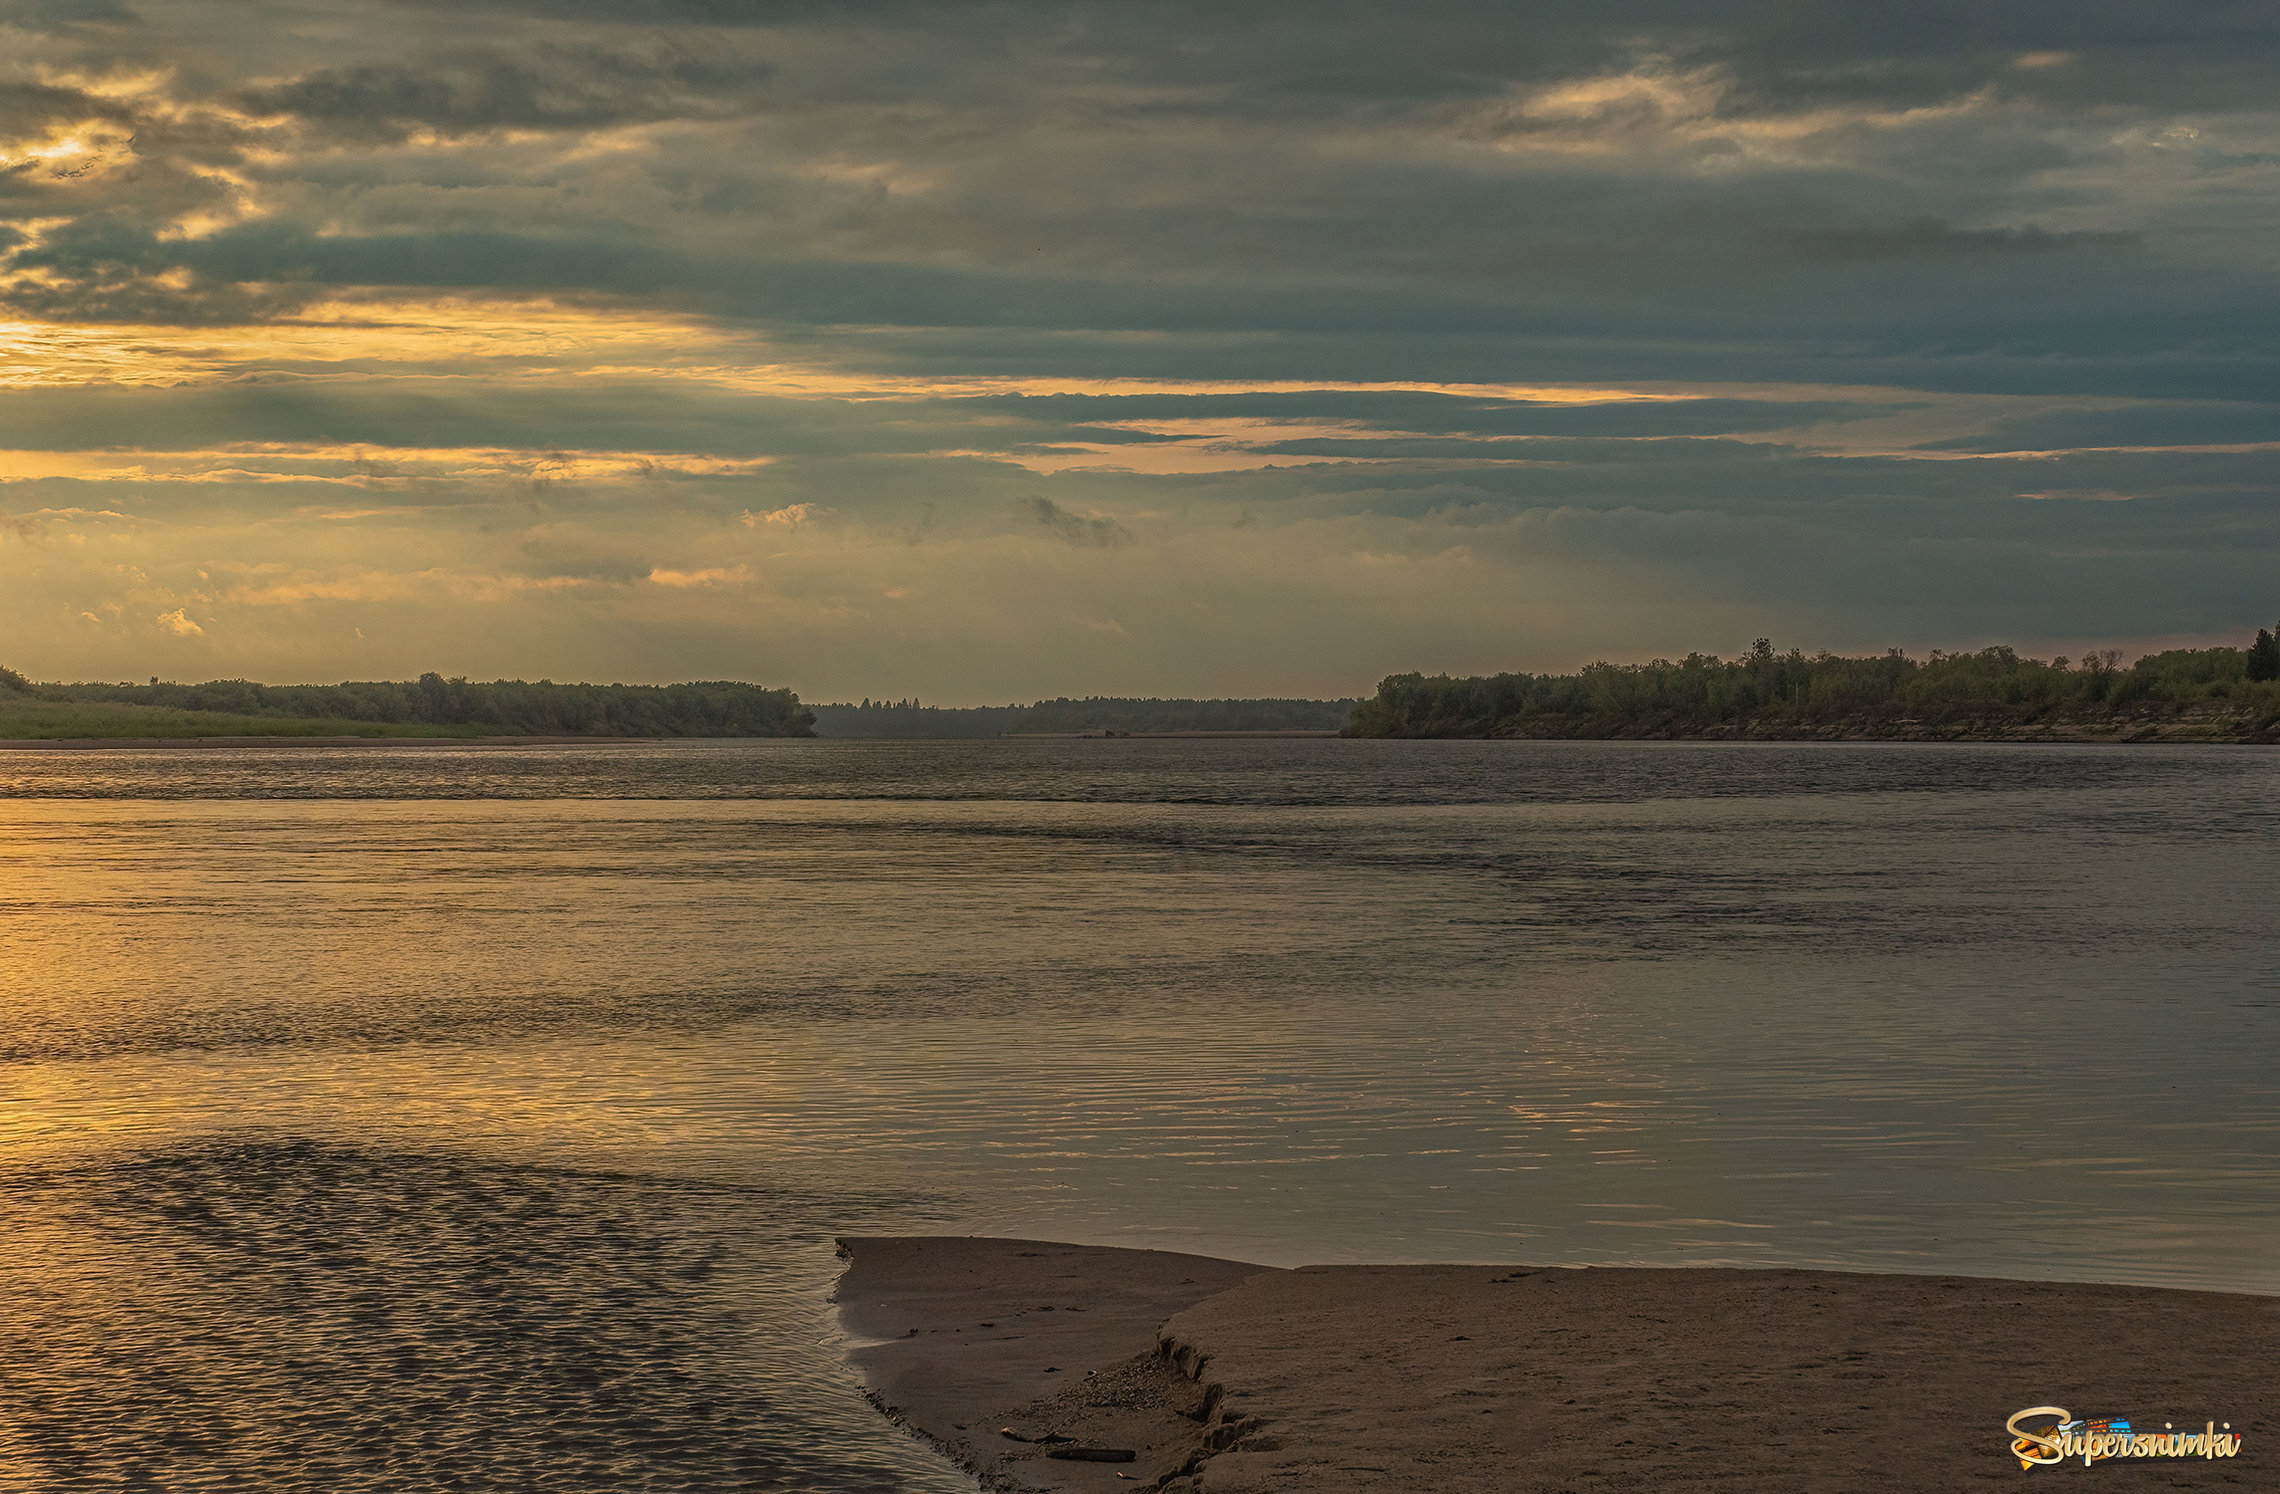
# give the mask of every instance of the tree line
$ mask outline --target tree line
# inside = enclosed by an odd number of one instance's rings
[[[35,684],[13,670],[0,670],[0,685],[39,700],[148,706],[258,718],[314,719],[477,728],[492,734],[622,737],[812,737],[814,719],[792,691],[728,680],[663,685],[589,684],[501,680],[479,682],[427,672],[414,681],[354,681],[331,685],[268,685],[246,680],[218,680],[192,684],[174,682]]]
[[[1621,737],[1881,735],[1958,735],[2043,721],[2089,723],[2192,713],[2221,714],[2245,732],[2270,734],[2280,722],[2280,639],[2268,628],[2250,646],[2163,651],[2124,665],[2119,650],[2099,651],[2078,659],[2022,657],[2009,646],[1915,658],[1898,649],[1862,658],[1777,650],[1765,639],[1736,659],[1701,654],[1640,664],[1595,663],[1570,674],[1510,673],[1459,678],[1411,673],[1387,677],[1354,711],[1347,735],[1379,737]]]

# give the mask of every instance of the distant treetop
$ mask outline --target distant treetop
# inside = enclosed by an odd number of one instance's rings
[[[59,701],[111,702],[242,716],[481,728],[493,734],[619,737],[812,737],[813,718],[792,692],[728,680],[658,685],[532,683],[519,680],[472,681],[429,672],[412,682],[346,682],[336,685],[267,685],[244,680],[220,680],[194,684],[60,684],[29,687],[42,698]]]
[[[1570,675],[1513,673],[1459,678],[1413,674],[1390,676],[1354,711],[1349,736],[1685,737],[1696,736],[1962,735],[2050,722],[2198,708],[2233,721],[2222,731],[2265,739],[2280,726],[2280,642],[2263,629],[2251,647],[2164,651],[2122,668],[2119,650],[2095,650],[2077,661],[2025,659],[2007,646],[1914,659],[1897,649],[1865,658],[1775,650],[1766,638],[1736,659],[1700,654],[1628,665],[1596,663]]]

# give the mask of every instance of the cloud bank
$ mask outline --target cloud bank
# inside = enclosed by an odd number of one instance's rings
[[[1070,693],[1354,693],[1391,670],[1532,668],[1744,645],[2122,647],[2227,638],[2272,619],[2280,544],[2280,295],[2268,267],[2280,204],[2280,24],[2263,5],[1746,8],[1635,2],[1570,6],[788,3],[47,3],[0,7],[0,651],[38,676],[518,674],[600,678],[755,677],[819,698],[919,695],[948,703]]]

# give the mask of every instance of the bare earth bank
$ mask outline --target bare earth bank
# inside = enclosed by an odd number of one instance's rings
[[[2233,1458],[2161,1457],[2033,1469],[2038,1481],[2086,1478],[2102,1489],[2280,1489],[2280,1298],[2120,1286],[1785,1270],[1348,1266],[1279,1270],[1197,1256],[1012,1240],[916,1237],[842,1240],[850,1264],[837,1293],[857,1368],[881,1408],[1000,1490],[1164,1489],[1186,1494],[1656,1490],[1836,1491],[1951,1490],[2028,1476],[2007,1448],[2004,1420],[2029,1406],[2063,1406],[2080,1418],[2128,1417],[2137,1432],[2228,1423],[2244,1440]],[[1052,1453],[1127,1451],[1131,1462],[1081,1461]]]

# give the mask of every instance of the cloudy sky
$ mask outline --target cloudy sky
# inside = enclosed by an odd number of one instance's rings
[[[912,694],[949,705],[1081,693],[1350,695],[1397,669],[1484,671],[1745,648],[1753,637],[1841,650],[2228,643],[2280,613],[2280,11],[2260,2],[1760,3],[897,3],[893,0],[0,0],[0,660],[41,678],[750,677],[823,699]]]

